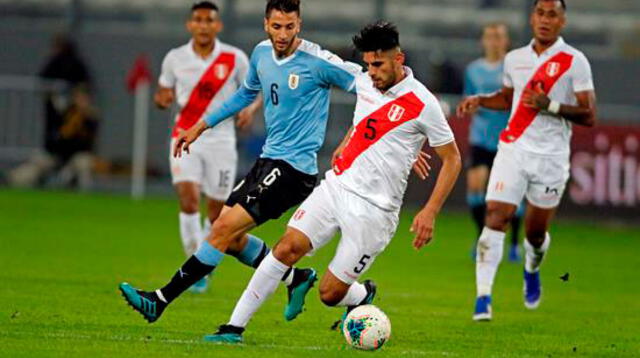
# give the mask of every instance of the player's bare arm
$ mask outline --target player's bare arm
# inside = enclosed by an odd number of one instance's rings
[[[492,94],[471,96],[464,98],[458,106],[457,109],[457,115],[460,117],[466,115],[470,115],[476,112],[479,107],[495,110],[511,110],[514,89],[509,87],[503,87],[502,89]]]
[[[411,232],[416,234],[413,243],[414,248],[420,249],[432,240],[436,217],[440,211],[444,203],[454,186],[457,178],[461,169],[461,159],[459,149],[454,141],[447,144],[433,148],[437,155],[442,160],[443,164],[438,176],[436,184],[430,197],[426,205],[415,217],[411,227]]]
[[[540,85],[533,89],[526,88],[522,95],[524,107],[533,108],[539,110],[549,112],[560,118],[568,120],[576,124],[589,127],[593,127],[596,123],[596,98],[595,91],[590,90],[575,93],[577,101],[577,105],[568,105],[553,101],[546,95]]]
[[[255,116],[257,112],[262,106],[262,96],[260,93],[256,98],[253,103],[244,109],[239,112],[236,117],[237,117],[236,126],[241,130],[248,130],[252,126]]]
[[[179,134],[175,141],[173,151],[173,155],[178,158],[182,156],[182,151],[189,153],[189,146],[208,128],[206,122],[201,119],[194,125],[186,131],[182,130]]]
[[[157,107],[161,109],[166,109],[170,107],[173,102],[175,97],[174,90],[170,88],[160,86],[154,95],[154,101]]]

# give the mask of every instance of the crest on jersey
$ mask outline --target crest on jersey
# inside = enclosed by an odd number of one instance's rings
[[[556,62],[549,62],[546,66],[546,74],[551,77],[554,77],[559,73],[560,69],[560,63]]]
[[[388,114],[388,118],[391,122],[395,122],[401,119],[406,109],[399,105],[395,104],[393,104],[389,110]]]
[[[299,75],[295,74],[290,74],[288,80],[288,85],[291,90],[294,90],[298,88],[299,83],[300,79],[299,80]]]
[[[228,65],[223,63],[218,63],[220,64],[216,64],[214,70],[216,77],[220,80],[222,80],[227,76],[229,69]]]

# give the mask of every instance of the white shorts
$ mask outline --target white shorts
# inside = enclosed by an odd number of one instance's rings
[[[515,148],[500,146],[496,155],[488,183],[486,201],[493,201],[504,202],[519,206],[524,196],[534,206],[546,209],[557,207],[564,192],[569,175],[569,159],[564,156],[546,156],[529,153]]]
[[[364,273],[368,270],[375,259],[385,248],[395,233],[398,223],[398,211],[385,211],[373,205],[364,199],[348,191],[334,181],[325,179],[300,206],[289,221],[288,225],[304,233],[311,241],[313,248],[312,254],[330,241],[339,229],[342,233],[335,255],[329,266],[329,270],[338,278],[346,284],[352,284]]]
[[[236,169],[238,156],[234,142],[206,143],[201,143],[195,142],[190,147],[190,153],[183,152],[181,158],[174,158],[172,153],[173,145],[172,139],[170,149],[170,161],[172,180],[174,185],[180,182],[194,182],[199,184],[203,193],[210,198],[219,201],[226,201],[232,190],[236,177]]]

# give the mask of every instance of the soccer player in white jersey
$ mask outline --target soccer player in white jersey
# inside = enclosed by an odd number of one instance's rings
[[[492,287],[498,266],[502,258],[503,242],[507,226],[521,200],[526,197],[528,204],[525,219],[525,230],[524,305],[531,310],[537,308],[541,298],[541,289],[539,268],[550,244],[549,226],[564,191],[569,175],[569,164],[571,124],[593,127],[596,121],[596,97],[589,63],[584,54],[566,43],[559,35],[566,24],[566,4],[560,0],[535,0],[530,21],[535,38],[527,45],[508,53],[505,59],[504,68],[503,88],[496,93],[465,98],[458,107],[458,114],[474,113],[479,107],[500,110],[512,109],[510,119],[505,130],[501,133],[499,147],[487,188],[487,211],[484,228],[478,242],[476,265],[477,296],[473,320],[492,320],[491,299]]]
[[[290,219],[286,233],[260,264],[235,308],[228,324],[222,325],[216,334],[204,337],[210,341],[241,343],[243,330],[252,316],[262,304],[276,289],[281,277],[301,258],[318,250],[328,243],[339,229],[342,235],[335,255],[320,283],[320,298],[327,306],[341,306],[350,309],[358,305],[371,303],[376,293],[376,286],[372,281],[358,282],[358,278],[368,270],[376,258],[389,243],[397,228],[399,212],[409,173],[426,138],[443,162],[434,190],[426,205],[415,217],[411,230],[416,234],[413,245],[418,250],[431,241],[436,217],[455,182],[461,167],[461,160],[452,132],[434,95],[413,77],[412,71],[403,65],[405,57],[399,46],[399,37],[395,26],[386,22],[378,22],[365,27],[353,40],[368,67],[368,73],[360,73],[356,79],[357,100],[352,127],[334,155],[333,169],[327,172],[323,181],[302,204]]]
[[[239,49],[220,41],[217,37],[223,26],[217,5],[204,1],[192,5],[186,27],[192,37],[189,42],[168,52],[162,63],[162,70],[159,80],[159,87],[153,99],[159,108],[168,109],[176,100],[180,108],[172,135],[172,143],[181,130],[187,130],[202,117],[207,115],[233,94],[244,80],[248,67],[248,57]],[[169,152],[172,180],[179,198],[180,212],[179,216],[180,234],[184,250],[188,258],[194,253],[201,241],[208,232],[211,224],[219,215],[222,208],[232,189],[236,174],[237,154],[233,118],[229,117],[217,127],[203,135],[200,141],[193,145],[191,155],[176,159]],[[242,128],[249,125],[261,102],[257,101],[238,115],[238,126]],[[206,196],[207,217],[202,228],[199,208],[201,192]],[[192,292],[204,292],[208,282],[203,278],[191,287]]]

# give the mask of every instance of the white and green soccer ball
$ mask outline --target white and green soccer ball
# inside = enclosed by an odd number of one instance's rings
[[[386,341],[390,338],[391,330],[391,325],[387,315],[374,305],[362,305],[352,310],[347,316],[343,324],[343,333],[348,344],[355,348],[365,350],[376,350],[383,346]]]

